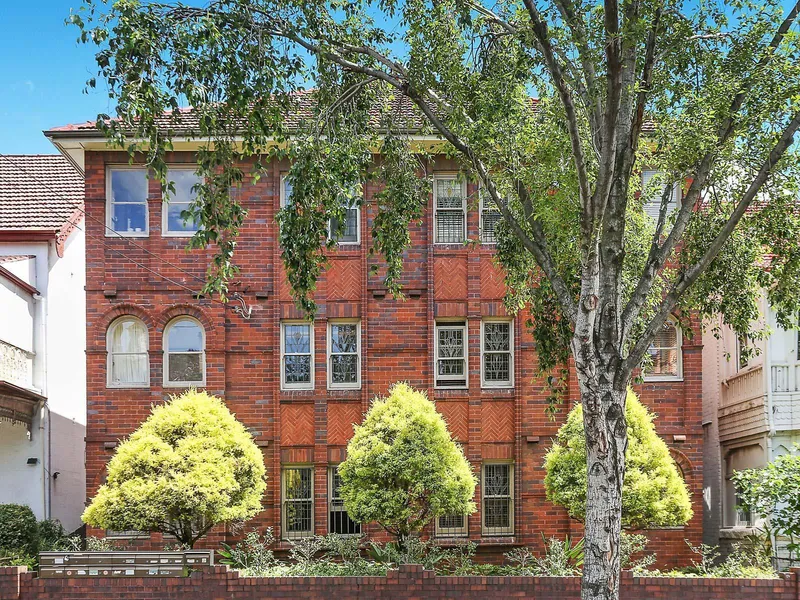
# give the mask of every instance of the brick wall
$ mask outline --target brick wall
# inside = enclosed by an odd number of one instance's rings
[[[376,208],[373,198],[381,186],[372,182],[365,186],[366,207],[361,212],[361,245],[342,247],[330,253],[330,266],[320,279],[316,295],[319,308],[315,328],[315,389],[307,391],[280,391],[279,320],[303,317],[295,309],[281,264],[274,214],[278,211],[280,174],[289,164],[273,163],[267,176],[234,192],[250,213],[239,237],[236,259],[242,270],[234,287],[254,309],[248,321],[208,299],[197,299],[182,286],[199,289],[213,250],[184,251],[185,240],[161,236],[162,204],[158,182],[149,183],[149,237],[130,240],[105,235],[106,164],[127,164],[126,154],[104,151],[85,152],[87,229],[87,499],[92,497],[103,480],[105,467],[117,441],[130,433],[148,415],[151,405],[180,390],[163,388],[163,332],[170,319],[183,314],[194,316],[206,329],[207,391],[223,397],[236,416],[250,428],[263,451],[269,477],[263,512],[252,524],[280,529],[280,465],[301,463],[314,466],[314,530],[320,534],[327,532],[327,468],[343,460],[347,439],[374,395],[386,393],[389,384],[402,379],[429,391],[477,472],[485,459],[515,462],[515,536],[502,538],[481,537],[481,511],[469,517],[469,537],[481,543],[482,551],[499,558],[512,545],[541,546],[541,534],[562,536],[581,529],[545,499],[542,463],[550,442],[570,406],[564,405],[554,422],[546,416],[547,394],[545,383],[536,376],[536,357],[531,336],[525,330],[526,313],[517,316],[514,326],[514,389],[482,389],[480,381],[480,318],[504,315],[502,273],[494,263],[491,245],[433,245],[432,218],[411,227],[412,245],[406,256],[403,284],[408,297],[404,302],[387,296],[382,284],[380,259],[370,254],[370,231]],[[651,533],[662,564],[688,564],[690,555],[683,539],[700,542],[702,508],[701,335],[693,338],[683,337],[683,381],[650,383],[637,387],[642,399],[658,413],[657,426],[684,471],[692,493],[695,516],[685,528]],[[149,330],[150,387],[137,389],[106,388],[106,334],[109,324],[122,315],[137,315]],[[327,391],[326,340],[328,318],[347,316],[361,319],[362,389]],[[433,390],[433,330],[435,318],[460,317],[468,322],[468,390]],[[467,237],[478,239],[479,215],[470,202]],[[458,165],[441,157],[430,167],[434,171],[454,171]],[[177,152],[168,159],[175,163],[191,162],[192,154]],[[226,533],[220,528],[203,543],[214,547]],[[381,532],[367,524],[365,534],[381,538]],[[574,376],[569,385],[574,399],[578,395]],[[674,442],[675,435],[685,436],[685,442]]]
[[[214,567],[192,574],[189,578],[38,579],[18,567],[0,569],[0,600],[107,600],[141,598],[164,600],[236,598],[240,600],[282,598],[301,598],[311,600],[327,598],[415,600],[427,598],[458,598],[462,600],[483,600],[487,598],[527,598],[533,600],[576,600],[580,598],[580,577],[440,577],[418,565],[406,565],[384,577],[243,578],[223,567]],[[800,573],[796,570],[780,579],[770,580],[677,578],[642,578],[623,573],[620,596],[622,600],[653,600],[664,599],[701,600],[723,598],[727,600],[797,600],[800,596]]]

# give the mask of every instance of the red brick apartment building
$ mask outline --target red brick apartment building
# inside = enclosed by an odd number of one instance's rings
[[[188,232],[178,217],[192,185],[192,142],[179,143],[171,156],[178,193],[167,208],[157,181],[148,180],[144,169],[129,165],[126,153],[112,151],[91,123],[46,132],[61,152],[85,172],[88,415],[86,445],[87,500],[96,492],[118,440],[129,434],[147,416],[152,405],[189,386],[202,387],[223,398],[262,448],[269,477],[263,512],[253,525],[271,526],[281,540],[334,531],[380,535],[376,525],[351,523],[337,497],[336,465],[345,458],[347,440],[372,400],[401,379],[429,392],[479,477],[476,514],[442,519],[428,532],[443,542],[467,537],[495,556],[517,545],[541,546],[541,532],[548,536],[580,535],[580,527],[545,499],[543,460],[568,406],[552,422],[546,414],[547,390],[536,374],[536,353],[522,315],[509,316],[503,308],[504,276],[493,260],[492,227],[496,214],[475,207],[476,185],[455,180],[458,165],[440,156],[429,166],[435,181],[425,220],[413,228],[403,282],[406,301],[393,299],[369,268],[380,260],[369,254],[377,184],[366,184],[364,206],[349,212],[346,230],[317,287],[318,314],[313,325],[295,308],[282,267],[275,214],[286,197],[282,177],[289,164],[271,163],[268,176],[235,191],[249,213],[236,249],[241,272],[236,288],[253,311],[250,320],[209,299],[197,299],[189,290],[199,290],[212,251],[185,251]],[[700,543],[702,515],[701,339],[667,327],[654,352],[663,372],[638,386],[642,399],[658,413],[658,430],[669,445],[692,491],[694,517],[686,527],[650,531],[651,545],[661,564],[687,563],[690,553],[684,540]],[[578,396],[574,376],[570,384],[573,399]],[[463,239],[482,240],[483,244],[463,245]]]

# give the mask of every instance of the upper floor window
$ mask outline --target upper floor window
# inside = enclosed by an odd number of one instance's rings
[[[328,321],[328,388],[360,388],[360,323],[351,321]]]
[[[467,388],[467,326],[465,322],[449,322],[441,323],[437,322],[435,327],[436,363],[436,375],[435,386],[443,388]]]
[[[658,220],[663,195],[667,186],[666,176],[664,172],[650,169],[642,169],[642,193],[644,201],[643,208],[645,213],[655,221]],[[667,216],[677,207],[680,201],[680,187],[676,184],[672,185],[671,194],[668,200],[667,211]]]
[[[124,388],[131,387],[147,387],[149,383],[149,376],[148,331],[143,322],[134,317],[121,317],[113,322],[107,332],[108,370],[107,386]]]
[[[177,236],[190,236],[198,230],[198,225],[188,213],[190,206],[197,196],[196,187],[200,182],[200,178],[193,170],[186,168],[174,168],[169,170],[169,178],[174,186],[174,191],[163,205],[163,217],[162,230],[164,235]]]
[[[338,466],[331,466],[329,469],[329,518],[328,529],[330,533],[345,535],[361,535],[361,524],[351,519],[344,506],[344,502],[340,495],[340,490],[342,482],[338,470]]]
[[[310,322],[286,322],[281,324],[281,383],[283,389],[313,389],[313,328]]]
[[[644,377],[651,380],[680,378],[682,374],[682,354],[681,350],[682,338],[679,327],[668,319],[657,333],[648,351],[650,359],[650,364],[647,368]]]
[[[482,514],[483,522],[483,534],[487,536],[514,535],[514,520],[513,497],[514,488],[513,477],[514,466],[510,463],[484,463],[483,468],[482,486],[483,508]]]
[[[434,215],[435,243],[463,243],[466,238],[466,184],[459,177],[455,176],[435,176],[434,181]]]
[[[482,191],[480,198],[480,232],[481,242],[487,244],[493,244],[497,242],[496,229],[498,223],[502,217],[501,213],[488,193]]]
[[[353,194],[353,198],[349,207],[344,210],[344,219],[341,221],[335,218],[331,219],[329,225],[330,237],[339,244],[346,245],[352,245],[360,243],[360,201],[357,197],[360,193],[361,186],[360,185],[355,188],[360,191]]]
[[[736,350],[737,370],[745,370],[749,365],[750,359],[753,353],[753,350],[750,344],[749,337],[745,334],[737,336],[736,344]]]
[[[513,387],[513,331],[512,322],[507,320],[483,320],[482,325],[481,348],[482,358],[481,362],[482,376],[482,386],[487,387]]]
[[[114,167],[107,170],[107,189],[106,226],[112,231],[122,235],[134,237],[148,236],[148,182],[146,169],[136,168]]]
[[[280,208],[284,208],[288,206],[291,200],[292,192],[292,185],[288,178],[286,174],[282,174],[280,178]]]
[[[282,520],[284,539],[299,539],[313,535],[313,519],[314,507],[313,484],[313,469],[309,466],[290,466],[284,468],[282,472]]]
[[[164,333],[164,386],[178,387],[194,385],[205,385],[205,336],[203,328],[198,321],[190,317],[180,317],[170,322]]]

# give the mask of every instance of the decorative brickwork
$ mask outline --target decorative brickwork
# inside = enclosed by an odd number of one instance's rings
[[[505,315],[502,276],[491,245],[434,245],[432,218],[411,226],[411,247],[407,250],[402,280],[406,298],[394,299],[385,292],[382,260],[370,252],[372,223],[377,210],[374,197],[382,185],[369,181],[365,186],[366,203],[361,211],[361,244],[330,251],[330,266],[320,279],[315,298],[320,308],[313,326],[313,390],[281,390],[280,320],[304,318],[294,304],[281,263],[275,215],[279,205],[279,177],[289,164],[275,162],[266,176],[233,192],[249,212],[237,245],[236,260],[241,269],[230,291],[238,291],[253,311],[248,321],[208,298],[196,299],[182,285],[199,292],[214,249],[185,251],[185,239],[162,236],[162,201],[158,181],[148,182],[149,236],[131,240],[105,236],[106,165],[128,164],[127,154],[108,151],[85,152],[87,229],[87,499],[95,494],[116,441],[134,431],[152,407],[180,389],[163,387],[163,333],[170,319],[183,314],[194,316],[205,328],[206,389],[222,397],[263,449],[269,480],[262,513],[251,525],[270,526],[280,535],[280,464],[310,464],[314,473],[314,527],[317,534],[327,533],[327,467],[342,460],[353,421],[358,421],[376,395],[384,394],[399,379],[426,390],[444,415],[477,474],[483,460],[514,461],[514,537],[482,538],[480,512],[469,518],[469,537],[481,544],[480,552],[496,560],[513,545],[541,546],[541,531],[548,535],[578,534],[580,527],[544,498],[542,459],[570,406],[563,405],[553,421],[545,412],[549,400],[545,382],[536,375],[537,361],[532,338],[525,330],[526,312],[515,319],[513,341],[514,389],[481,389],[481,319]],[[651,532],[651,549],[659,554],[659,565],[689,564],[691,554],[683,539],[700,544],[702,503],[701,356],[701,335],[684,336],[682,381],[649,383],[636,387],[644,402],[658,413],[656,425],[687,473],[696,517],[684,528]],[[111,321],[125,314],[136,315],[149,329],[150,388],[107,389],[106,330]],[[327,320],[334,318],[361,319],[361,388],[327,390]],[[434,389],[434,320],[464,320],[467,325],[467,389]],[[479,214],[472,207],[467,214],[468,239],[478,240]],[[457,170],[455,162],[442,158],[431,166],[430,172]],[[191,162],[192,154],[179,151],[167,157],[173,163]],[[203,544],[214,547],[227,533],[219,527]],[[365,534],[381,538],[381,532],[373,525],[364,525]],[[568,382],[572,399],[578,396],[574,376]],[[148,544],[156,549],[162,542],[158,535]],[[470,183],[466,192],[472,196],[478,189]]]

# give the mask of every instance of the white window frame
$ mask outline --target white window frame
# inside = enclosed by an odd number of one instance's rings
[[[433,367],[434,385],[434,389],[450,389],[461,390],[469,388],[469,329],[467,317],[453,320],[436,320],[434,324],[434,363]],[[439,352],[439,329],[455,329],[463,329],[464,349],[464,385],[455,386],[439,386],[440,377],[438,374],[438,363],[440,359]],[[451,376],[443,376],[442,380],[455,380],[458,378]]]
[[[280,502],[281,524],[281,538],[284,540],[292,540],[301,539],[313,536],[315,531],[315,495],[314,491],[315,485],[315,472],[314,465],[310,464],[287,464],[281,466],[281,493]],[[287,526],[287,513],[286,509],[288,501],[286,497],[286,472],[290,470],[299,470],[306,469],[310,471],[310,497],[308,500],[302,499],[293,499],[298,502],[310,502],[311,506],[311,516],[310,529],[299,532],[294,532],[290,537]]]
[[[491,241],[487,241],[484,236],[484,212],[494,212],[502,216],[502,214],[498,207],[487,207],[486,202],[486,196],[485,189],[482,185],[479,189],[479,222],[480,220],[479,232],[480,240],[482,245],[486,245],[493,246],[497,244],[497,240]],[[496,239],[496,234],[494,236]]]
[[[468,537],[468,523],[469,519],[467,514],[463,514],[463,526],[459,528],[453,527],[442,527],[440,524],[440,518],[455,516],[457,515],[441,515],[435,519],[435,537],[442,538],[461,538]]]
[[[511,461],[484,461],[481,466],[481,531],[483,536],[488,537],[500,537],[513,536],[515,531],[515,468],[515,464]],[[496,531],[497,528],[490,528],[486,526],[486,500],[489,498],[495,498],[508,499],[509,505],[509,527],[505,530],[501,532]],[[509,468],[509,496],[486,496],[486,466],[507,465]]]
[[[315,379],[315,341],[314,324],[305,320],[282,320],[280,324],[280,370],[281,390],[313,390]],[[286,346],[285,339],[285,329],[286,325],[299,325],[305,325],[309,327],[310,371],[310,382],[298,383],[287,383],[285,379],[285,358],[287,354],[285,351]],[[299,356],[307,354],[290,353],[291,356],[297,355]]]
[[[481,386],[484,388],[501,389],[514,387],[514,362],[515,357],[514,344],[514,323],[513,319],[494,318],[484,318],[481,322],[480,351],[481,375]],[[507,352],[509,355],[509,380],[502,382],[485,381],[484,357],[486,352],[484,343],[485,339],[485,324],[502,323],[508,324],[509,328],[509,349]],[[492,354],[500,354],[498,350]]]
[[[138,389],[150,387],[150,365],[149,342],[149,331],[145,323],[137,317],[132,315],[125,315],[116,319],[108,326],[106,334],[107,368],[107,383],[105,387],[115,389]],[[146,347],[144,353],[147,365],[146,372],[146,381],[134,383],[115,383],[113,380],[113,359],[116,354],[122,355],[139,354],[143,353],[113,353],[112,348],[111,336],[113,329],[125,321],[130,321],[135,322],[142,326],[145,332]]]
[[[677,357],[677,372],[675,375],[661,374],[648,374],[646,371],[643,375],[643,381],[649,381],[653,382],[664,381],[683,381],[683,372],[682,357],[683,353],[682,342],[682,329],[674,319],[670,318],[666,322],[672,325],[676,331]],[[655,348],[658,349],[667,349],[666,348]]]
[[[434,211],[433,236],[435,245],[462,245],[467,239],[467,219],[468,215],[467,204],[467,189],[466,180],[457,173],[439,173],[434,175],[433,182],[433,205]],[[452,180],[460,184],[462,195],[462,203],[463,225],[462,240],[458,242],[440,242],[437,240],[438,228],[438,217],[439,211],[437,198],[438,190],[437,182],[443,180]],[[440,209],[444,212],[456,212],[458,209]]]
[[[169,231],[168,206],[175,200],[171,198],[169,202],[164,198],[165,191],[162,191],[162,237],[189,238],[194,237],[195,231]],[[168,166],[168,181],[169,179],[169,172],[174,171],[189,171],[196,175],[196,168],[188,165],[177,165],[173,166]],[[191,202],[178,202],[175,204],[187,205],[187,209]],[[198,182],[202,179],[198,175]]]
[[[188,315],[182,315],[174,318],[165,327],[162,340],[163,354],[163,387],[174,388],[204,387],[206,384],[206,341],[207,341],[205,329],[198,319]],[[176,354],[197,354],[201,356],[202,376],[202,380],[194,381],[178,381],[174,382],[169,380],[169,361],[171,352],[169,346],[169,334],[172,327],[180,321],[192,321],[199,327],[202,337],[202,350],[198,352],[173,352]]]
[[[137,165],[115,165],[111,164],[106,166],[106,195],[105,210],[106,214],[105,221],[105,237],[129,237],[133,238],[140,237],[149,237],[149,187],[148,170],[146,167]],[[144,199],[145,213],[145,229],[141,232],[136,232],[118,231],[114,228],[112,207],[116,204],[134,204],[122,202],[119,203],[113,202],[112,177],[112,171],[123,171],[121,170],[138,171],[143,171],[145,174],[146,188],[146,194]]]
[[[665,172],[658,169],[650,168],[643,168],[640,173],[641,193],[643,196],[645,193],[645,173],[653,173],[650,177],[650,182],[655,177],[665,176]],[[672,199],[671,202],[675,206],[667,212],[667,217],[673,211],[680,208],[682,197],[681,188],[678,182],[673,183]],[[642,207],[643,211],[647,214],[647,205],[657,202],[655,220],[657,220],[661,205],[661,194],[657,198],[653,199],[645,198]],[[666,182],[663,187],[666,187]],[[652,218],[652,215],[647,215]]]
[[[363,530],[362,524],[351,518],[342,504],[341,508],[333,509],[333,502],[335,498],[333,495],[334,487],[334,477],[339,467],[338,463],[337,465],[329,465],[328,472],[328,505],[327,509],[328,523],[327,529],[328,533],[334,534],[333,527],[331,520],[331,513],[336,512],[344,513],[352,522],[358,525],[359,531],[354,533],[345,534],[341,533],[335,534],[338,535],[351,537],[361,537]],[[340,500],[340,497],[335,497]]]
[[[354,201],[355,205],[345,210],[356,210],[356,241],[342,241],[336,240],[333,236],[332,219],[328,219],[329,239],[330,239],[340,246],[356,246],[361,244],[361,205],[364,201],[364,185],[359,183],[360,199],[355,197]]]
[[[327,377],[327,388],[331,390],[336,389],[361,389],[361,322],[357,319],[332,319],[328,321],[326,347],[327,345],[327,359],[326,363]],[[334,354],[332,351],[332,327],[336,325],[346,325],[349,324],[356,324],[356,330],[357,346],[356,355],[357,359],[356,364],[356,383],[334,383],[332,380],[333,367],[332,369],[332,357]],[[335,353],[345,355],[345,353]]]
[[[285,181],[289,172],[281,172],[279,179],[279,208],[282,209],[288,206],[288,200],[285,194]]]

